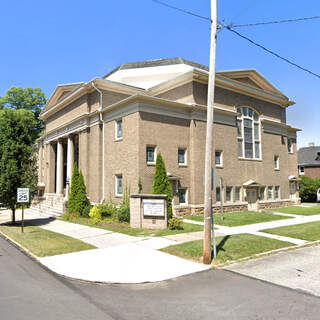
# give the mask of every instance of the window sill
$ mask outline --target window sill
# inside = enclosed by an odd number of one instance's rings
[[[216,168],[219,169],[224,169],[224,166],[222,165],[216,165]]]
[[[280,171],[280,169],[276,168],[273,169],[276,171]]]
[[[258,159],[248,158],[238,157],[238,160],[245,161],[249,161],[262,162],[263,160],[262,159]]]
[[[186,164],[178,164],[179,167],[188,167],[188,165]]]
[[[154,162],[147,162],[147,164],[146,162],[147,166],[154,166],[157,164]]]
[[[114,141],[114,142],[118,142],[123,140],[123,138],[116,138]]]
[[[115,197],[118,198],[122,198],[123,196],[124,195],[116,194]]]

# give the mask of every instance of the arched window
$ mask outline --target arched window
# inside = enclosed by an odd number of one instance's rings
[[[257,112],[252,109],[248,107],[237,108],[237,125],[238,147],[238,157],[242,158],[253,159],[260,159],[261,157],[260,147],[261,143],[260,134],[260,125],[259,116]]]

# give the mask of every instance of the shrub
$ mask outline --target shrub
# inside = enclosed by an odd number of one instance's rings
[[[115,205],[110,196],[110,198],[109,202],[100,204],[99,203],[98,208],[100,212],[103,217],[111,216],[115,216],[117,212],[117,210]]]
[[[129,200],[130,193],[130,189],[129,187],[125,187],[125,193],[124,191],[122,203],[117,213],[118,221],[121,222],[130,222],[130,198]]]
[[[92,209],[93,205],[89,204],[88,205],[84,207],[82,214],[83,217],[89,217],[90,210]]]
[[[171,230],[183,230],[183,224],[182,226],[183,222],[181,218],[174,217],[176,218],[173,218],[169,219],[168,223],[170,231]]]
[[[155,194],[166,194],[168,197],[168,219],[172,219],[172,188],[167,175],[165,164],[160,153],[157,156],[154,179],[152,187],[152,193]]]
[[[305,176],[302,176],[299,185],[299,193],[302,202],[316,202],[316,197],[317,189],[320,188],[320,179],[317,178],[313,179],[309,177]]]
[[[119,209],[117,215],[119,223],[120,222],[130,222],[130,210],[129,206],[125,205],[122,205]]]
[[[63,220],[68,221],[76,221],[78,219],[79,215],[78,213],[72,213],[67,211],[63,216]]]
[[[102,219],[101,214],[97,206],[93,206],[95,207],[92,207],[89,214],[90,218],[89,222],[93,224],[98,224],[100,223]]]

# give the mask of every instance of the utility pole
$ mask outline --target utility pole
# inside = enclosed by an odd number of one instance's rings
[[[211,188],[212,184],[212,166],[213,134],[214,108],[215,73],[216,55],[217,20],[217,0],[211,0],[211,33],[210,56],[207,103],[207,117],[206,140],[205,165],[205,184],[204,207],[204,232],[203,255],[203,264],[211,264],[212,255],[211,252],[211,230],[212,222],[211,218],[212,204],[212,192]]]

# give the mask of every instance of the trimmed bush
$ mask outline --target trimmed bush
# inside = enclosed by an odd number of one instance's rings
[[[162,157],[160,153],[158,153],[156,162],[154,179],[152,187],[152,193],[155,194],[164,194],[168,195],[168,219],[172,219],[172,188],[167,175],[165,164]]]
[[[97,224],[101,223],[102,218],[101,215],[101,214],[97,206],[93,206],[95,207],[92,207],[89,214],[90,218],[89,222],[93,224]]]
[[[75,163],[73,170],[71,182],[71,188],[69,197],[68,202],[68,213],[79,213],[77,206],[77,202],[76,198],[79,185],[79,172],[76,164]]]
[[[169,219],[168,224],[170,230],[183,230],[183,222],[181,218],[178,218],[177,217]]]
[[[305,176],[301,176],[301,180],[299,183],[299,193],[302,202],[316,202],[317,198],[316,193],[317,195],[317,189],[320,188],[320,179],[317,178],[313,179],[309,177]]]

